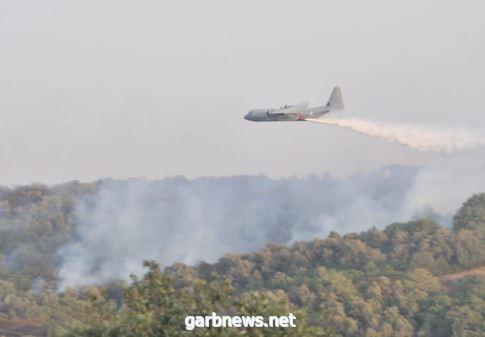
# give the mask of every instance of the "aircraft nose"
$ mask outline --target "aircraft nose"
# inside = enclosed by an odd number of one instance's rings
[[[249,111],[246,115],[245,114],[243,118],[247,120],[251,119],[249,118],[251,113]]]

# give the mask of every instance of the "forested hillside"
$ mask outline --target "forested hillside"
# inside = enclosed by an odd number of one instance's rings
[[[443,275],[485,266],[485,194],[475,195],[456,213],[451,230],[427,219],[391,224],[383,229],[372,228],[363,232],[340,235],[334,232],[324,238],[289,245],[271,244],[256,252],[239,255],[226,255],[214,263],[200,263],[194,266],[177,263],[165,268],[160,268],[161,261],[147,261],[143,277],[133,277],[132,282],[114,281],[108,283],[57,291],[57,272],[60,264],[58,250],[68,240],[76,240],[75,222],[71,218],[76,199],[94,192],[99,185],[71,183],[51,188],[40,185],[4,190],[0,199],[0,249],[2,256],[0,274],[0,319],[4,322],[31,321],[42,328],[32,334],[55,336],[252,336],[280,336],[405,337],[409,336],[454,337],[482,337],[485,330],[485,276],[471,273],[462,277],[439,279]],[[297,329],[198,329],[186,332],[183,324],[185,315],[208,315],[214,311],[220,314],[245,315],[285,315],[292,311],[297,317]]]
[[[75,238],[75,221],[73,221],[73,214],[77,200],[84,196],[91,195],[98,189],[99,182],[91,184],[82,184],[74,182],[51,187],[38,184],[10,189],[6,188],[0,189],[0,279],[15,283],[18,289],[24,290],[46,286],[55,286],[58,268],[61,262],[61,257],[58,253],[58,249]]]
[[[58,287],[87,285],[117,279],[128,279],[130,273],[141,274],[143,260],[158,260],[164,267],[177,261],[195,265],[199,260],[214,262],[224,254],[253,252],[263,248],[269,242],[284,244],[324,237],[334,228],[343,234],[376,226],[381,228],[394,220],[406,203],[407,194],[418,169],[405,166],[389,166],[364,174],[358,174],[341,180],[328,175],[299,178],[272,179],[264,176],[207,177],[190,180],[183,177],[176,177],[159,180],[133,179],[119,180],[105,179],[90,184],[73,182],[50,187],[38,184],[13,188],[0,188],[0,266],[7,273],[3,275],[25,289],[47,285]]]

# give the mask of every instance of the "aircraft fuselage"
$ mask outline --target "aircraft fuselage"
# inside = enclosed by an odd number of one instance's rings
[[[249,111],[244,117],[246,120],[258,122],[271,121],[303,121],[308,118],[318,118],[327,113],[331,111],[326,105],[321,107],[308,108],[302,107],[291,107],[279,109],[258,109]]]
[[[313,119],[318,118],[332,111],[338,110],[342,110],[344,107],[340,88],[334,87],[327,104],[324,106],[309,108],[307,103],[303,103],[290,106],[284,106],[279,109],[258,109],[249,111],[243,118],[250,121],[261,122],[288,121],[304,121],[307,119]]]

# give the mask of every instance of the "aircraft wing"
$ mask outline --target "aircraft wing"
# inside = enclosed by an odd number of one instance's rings
[[[304,110],[308,107],[309,103],[308,102],[304,102],[295,105],[282,107],[281,109],[268,112],[269,115],[274,116],[283,116],[296,115],[301,114],[302,110]]]

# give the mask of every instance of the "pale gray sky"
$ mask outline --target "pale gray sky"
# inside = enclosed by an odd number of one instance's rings
[[[419,152],[343,130],[309,123],[251,123],[242,119],[247,110],[304,101],[317,105],[325,102],[334,84],[342,87],[345,103],[352,114],[377,120],[444,125],[485,126],[485,56],[485,4],[481,1],[360,1],[254,1],[130,1],[0,0],[0,184],[39,182],[54,183],[75,179],[84,181],[109,176],[117,178],[140,176],[159,178],[175,175],[200,176],[206,175],[265,174],[274,177],[329,172],[339,176],[388,164],[426,165],[440,159],[442,155]]]

